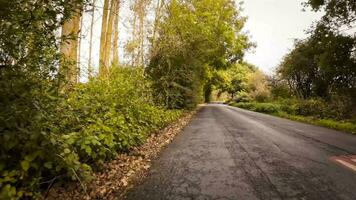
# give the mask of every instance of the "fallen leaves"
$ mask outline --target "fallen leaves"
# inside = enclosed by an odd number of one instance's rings
[[[104,165],[104,169],[100,172],[96,172],[93,176],[93,180],[85,185],[86,190],[78,183],[73,183],[66,186],[65,188],[61,187],[56,187],[51,190],[47,199],[64,200],[70,199],[74,200],[79,199],[105,199],[109,200],[116,199],[123,199],[126,191],[131,188],[145,177],[151,165],[152,160],[156,158],[162,149],[171,142],[174,138],[190,121],[196,112],[190,112],[186,114],[177,122],[168,126],[164,129],[156,133],[152,134],[142,146],[136,147],[130,152],[125,154],[119,154],[116,159]]]

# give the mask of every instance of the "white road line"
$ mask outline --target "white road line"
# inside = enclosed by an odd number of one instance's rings
[[[336,161],[353,170],[356,171],[356,166],[344,161],[339,159],[335,159]]]

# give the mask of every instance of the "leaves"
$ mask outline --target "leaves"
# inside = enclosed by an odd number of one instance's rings
[[[155,100],[169,108],[192,108],[202,101],[203,93],[203,88],[210,72],[219,69],[225,69],[242,59],[245,50],[251,46],[246,35],[241,32],[245,19],[241,17],[237,6],[234,1],[226,0],[219,0],[215,1],[207,0],[197,0],[189,1],[175,0],[170,2],[167,13],[167,17],[160,23],[160,35],[154,49],[152,50],[153,54],[149,65],[147,71],[153,82],[153,88],[156,96]]]
[[[28,170],[30,166],[30,162],[27,160],[25,160],[21,162],[21,166],[24,171],[28,171]]]

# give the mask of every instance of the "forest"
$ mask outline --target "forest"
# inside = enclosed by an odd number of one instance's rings
[[[323,10],[326,15],[310,29],[308,39],[295,41],[295,47],[285,56],[273,75],[266,75],[255,66],[244,60],[244,54],[256,46],[243,29],[247,18],[242,13],[242,5],[232,0],[133,0],[124,2],[119,0],[49,0],[1,0],[0,8],[0,199],[40,199],[53,183],[77,182],[84,185],[91,180],[92,173],[100,169],[103,164],[117,158],[118,154],[126,153],[143,144],[150,135],[177,121],[186,113],[196,109],[198,104],[221,100],[235,106],[352,132],[356,132],[356,35],[345,35],[340,31],[354,26],[356,19],[356,3],[352,0],[343,1],[329,0],[322,1],[312,0],[305,1],[304,7],[316,11]],[[120,33],[123,19],[130,28],[130,36],[123,37]],[[88,43],[83,47],[83,25],[88,26]],[[99,48],[94,47],[95,33],[99,35]],[[100,18],[100,29],[95,28],[96,18]],[[119,18],[124,13],[129,13],[129,18]],[[83,62],[83,48],[87,59]],[[120,49],[124,49],[125,55],[121,55]]]

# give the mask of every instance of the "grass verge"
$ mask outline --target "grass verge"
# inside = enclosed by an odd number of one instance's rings
[[[312,116],[305,116],[292,114],[285,112],[283,108],[288,106],[284,105],[282,105],[271,103],[263,103],[252,102],[248,103],[232,103],[228,105],[232,106],[237,107],[257,112],[269,114],[280,117],[289,119],[295,121],[303,122],[306,123],[325,127],[337,130],[342,131],[356,135],[356,123],[354,123],[350,121],[343,121],[331,119],[322,119]]]

